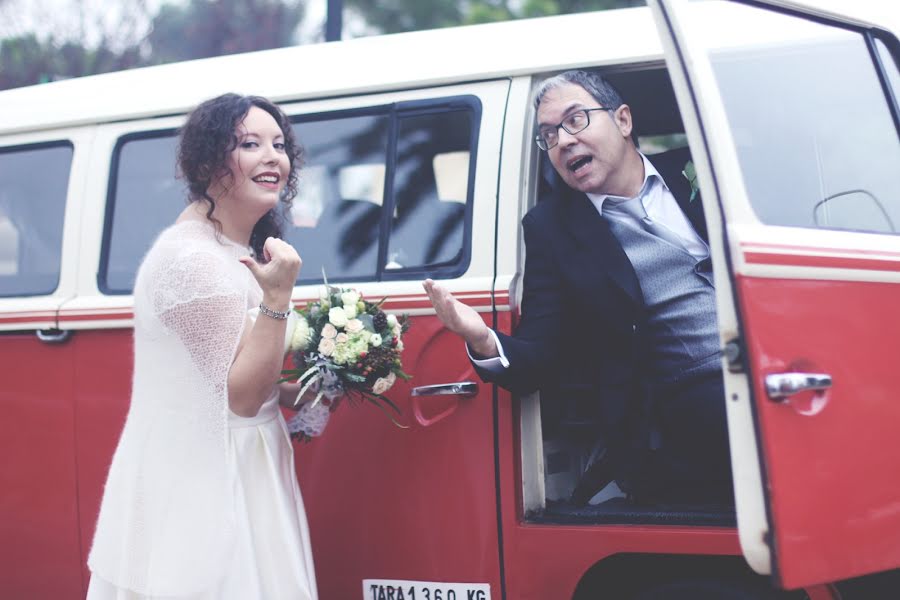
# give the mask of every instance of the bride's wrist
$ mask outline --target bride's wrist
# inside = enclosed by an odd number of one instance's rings
[[[290,310],[290,306],[291,304],[289,296],[275,295],[270,295],[264,294],[261,303],[271,310],[281,312],[285,312]]]
[[[259,312],[263,315],[278,320],[287,320],[290,315],[290,308],[289,304],[285,309],[277,308],[273,308],[273,306],[263,301],[259,305]]]

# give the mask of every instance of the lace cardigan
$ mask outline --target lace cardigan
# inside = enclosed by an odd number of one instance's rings
[[[223,575],[229,558],[235,526],[233,479],[235,471],[229,457],[227,376],[243,331],[248,309],[258,303],[261,293],[257,283],[237,258],[248,253],[247,248],[216,235],[211,224],[189,221],[171,226],[160,234],[138,271],[134,294],[134,370],[130,410],[111,465],[88,564],[91,570],[114,585],[152,596],[190,595],[208,589]]]

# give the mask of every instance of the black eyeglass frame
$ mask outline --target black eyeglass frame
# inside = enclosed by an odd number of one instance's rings
[[[597,111],[614,111],[618,108],[602,107],[595,107],[597,108],[581,109],[568,114],[558,125],[543,128],[546,130],[552,129],[557,134],[560,127],[572,136],[586,129],[590,124],[590,112]],[[573,131],[564,125],[565,122],[578,113],[584,113],[586,121],[585,126]],[[548,151],[558,144],[558,135],[556,142],[551,145],[547,145],[540,131],[535,136],[535,143],[542,151]]]

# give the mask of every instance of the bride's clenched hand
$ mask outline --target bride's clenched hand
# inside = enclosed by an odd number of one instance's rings
[[[270,308],[277,310],[285,310],[290,301],[294,285],[302,264],[302,260],[296,251],[291,245],[280,239],[270,237],[265,240],[263,248],[263,256],[266,262],[260,263],[248,255],[239,259],[250,271],[259,284],[263,292],[263,302]]]

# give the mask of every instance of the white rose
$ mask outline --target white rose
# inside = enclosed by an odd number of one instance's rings
[[[396,348],[398,352],[402,352],[404,348],[404,344],[402,340],[398,338],[398,342]]]
[[[361,331],[365,328],[361,320],[355,318],[350,320],[349,320],[346,326],[346,331],[352,333],[356,333]]]
[[[391,387],[396,382],[396,377],[395,373],[391,372],[390,372],[385,378],[388,382]]]
[[[398,320],[396,316],[393,314],[388,314],[387,317],[387,322],[390,327],[393,328],[398,324]]]
[[[330,338],[325,338],[323,337],[320,341],[318,348],[319,353],[325,356],[330,356],[334,353],[335,347],[335,341]]]
[[[386,378],[378,378],[375,382],[373,386],[373,393],[378,394],[383,394],[390,389],[394,382]]]
[[[310,331],[308,323],[305,318],[298,315],[296,319],[292,334],[290,340],[290,349],[293,353],[299,350],[305,349],[309,341],[309,335]]]
[[[379,347],[382,343],[382,336],[376,333],[371,335],[369,339],[369,344],[374,347]]]
[[[338,328],[342,328],[347,324],[348,316],[344,308],[338,307],[334,307],[329,310],[329,322],[333,325]]]
[[[349,336],[345,333],[340,333],[335,337],[335,342],[338,344],[342,344],[346,343],[349,339]]]
[[[355,319],[358,314],[358,310],[356,304],[350,305],[343,305],[343,309],[348,320]]]
[[[332,339],[337,335],[337,331],[335,327],[330,323],[328,323],[323,326],[321,334],[322,337]]]
[[[360,296],[358,292],[352,290],[341,293],[341,297],[342,303],[344,307],[352,306],[356,307],[356,305],[360,298]]]
[[[395,337],[399,338],[402,332],[402,329],[399,323],[397,323],[392,327],[392,331]]]

